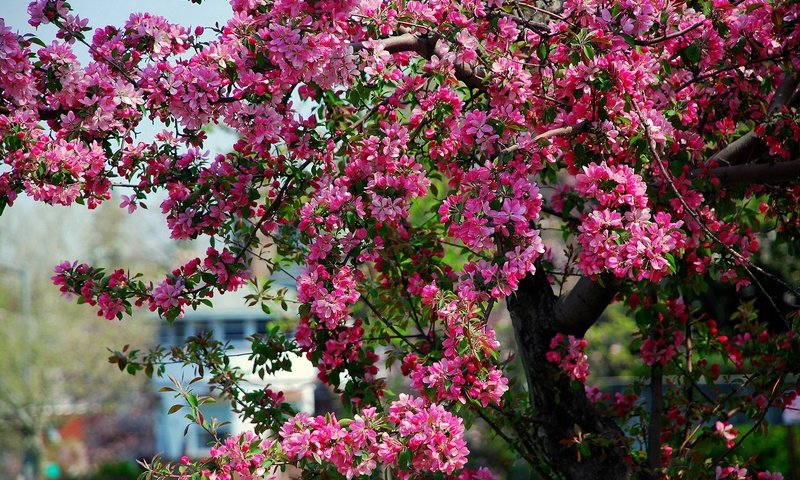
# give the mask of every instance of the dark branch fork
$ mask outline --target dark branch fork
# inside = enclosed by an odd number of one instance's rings
[[[732,142],[709,158],[709,163],[721,163],[729,165],[743,164],[753,160],[754,155],[765,151],[766,143],[751,131]],[[792,107],[800,103],[800,74],[795,72],[786,76],[776,91],[768,107],[765,122],[769,122],[784,106]]]
[[[556,296],[541,265],[537,265],[536,273],[527,275],[520,283],[518,290],[506,299],[515,334],[518,354],[521,358],[527,382],[530,401],[539,424],[529,426],[533,431],[533,438],[548,438],[557,441],[544,442],[541,446],[552,463],[559,466],[560,473],[570,479],[626,479],[632,476],[631,465],[626,461],[629,451],[622,431],[611,418],[599,412],[582,391],[575,390],[558,365],[548,361],[546,357],[551,339],[557,334],[570,329],[579,335],[595,322],[616,291],[613,281],[606,284],[586,278],[581,280],[571,293],[561,300]],[[577,445],[567,443],[574,438],[588,439],[592,454],[576,462]]]

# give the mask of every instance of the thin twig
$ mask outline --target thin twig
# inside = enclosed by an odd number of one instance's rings
[[[402,334],[390,321],[383,316],[371,302],[367,299],[366,295],[362,294],[359,299],[391,330],[410,347],[415,350],[418,354],[424,355],[421,349],[409,341],[406,335]]]
[[[741,65],[733,65],[699,75],[679,86],[675,91],[676,94],[682,90],[693,84],[718,75],[718,74],[759,63],[782,59],[789,56],[792,52],[791,51],[749,61]]]
[[[539,7],[535,5],[520,1],[514,2],[516,3],[537,12],[551,17],[558,20],[562,21],[566,21],[567,19],[561,15],[556,13]]]
[[[677,187],[671,174],[663,163],[660,156],[654,147],[649,132],[649,127],[645,121],[641,112],[637,105],[633,102],[633,106],[636,111],[640,121],[645,127],[644,131],[646,136],[649,150],[660,170],[662,175],[685,210],[697,223],[706,234],[710,238],[740,262],[741,265],[769,301],[776,312],[780,315],[780,310],[775,303],[773,298],[767,291],[760,281],[750,269],[754,270],[768,277],[779,281],[794,292],[796,290],[754,264],[740,253],[722,241],[702,220],[699,214],[689,205],[684,197]]]
[[[648,46],[656,44],[676,38],[680,37],[693,30],[701,26],[706,22],[703,20],[681,30],[668,35],[663,36],[659,38],[651,40],[635,40],[636,45],[644,46]]]
[[[763,409],[751,428],[746,433],[739,437],[735,444],[715,458],[711,466],[717,465],[734,450],[740,446],[755,430],[757,430],[764,421],[769,410],[768,408]],[[775,396],[779,386],[783,381],[785,377],[781,376],[774,382],[770,396],[771,401]]]
[[[81,32],[74,33],[56,18],[50,21],[58,27],[58,28],[66,32],[88,48],[92,52],[117,71],[136,88],[138,88],[137,82],[126,72],[124,68],[112,60],[103,55],[92,46],[92,45],[85,41],[85,35]]]
[[[546,139],[556,136],[565,136],[569,137],[577,135],[586,131],[589,127],[591,123],[588,121],[582,121],[575,125],[556,128],[546,131],[534,137],[531,141],[531,143]],[[512,153],[520,148],[519,143],[505,148],[499,153]]]
[[[233,263],[238,263],[243,257],[245,252],[253,242],[257,236],[264,222],[265,222],[278,211],[277,210],[281,205],[284,197],[289,187],[292,183],[293,178],[288,178],[284,183],[270,206],[253,227],[250,234],[244,243],[243,242],[244,247],[237,255]],[[299,167],[298,171],[303,171],[312,163],[312,159],[308,159]]]

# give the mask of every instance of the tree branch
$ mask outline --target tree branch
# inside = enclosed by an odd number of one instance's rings
[[[51,109],[39,109],[38,112],[41,120],[54,120],[60,118],[65,112],[64,110],[60,109],[55,110]]]
[[[612,275],[604,274],[594,280],[589,277],[582,277],[567,295],[558,300],[554,309],[559,331],[566,334],[582,337],[586,332],[598,319],[605,309],[613,299],[619,288],[619,283]]]
[[[662,369],[661,365],[655,365],[651,367],[651,381],[650,388],[651,392],[650,411],[650,415],[648,429],[648,442],[647,446],[648,464],[653,471],[657,471],[662,468],[661,451],[661,425],[663,410],[663,386]]]
[[[591,126],[591,121],[584,120],[573,126],[568,126],[551,129],[535,136],[530,142],[536,142],[540,140],[548,139],[555,136],[561,136],[572,137],[588,131]],[[512,153],[520,148],[519,144],[515,144],[501,150],[501,153]]]
[[[58,119],[62,114],[67,113],[62,109],[55,109],[39,108],[38,113],[40,120],[51,120]],[[10,115],[12,110],[8,107],[0,105],[0,115]],[[18,108],[20,107],[13,106],[10,108]]]
[[[795,73],[786,76],[786,77],[776,91],[769,105],[767,114],[770,116],[776,113],[784,107],[782,106],[792,106],[797,104],[800,99],[800,90],[797,89],[800,85],[800,74]]]
[[[662,37],[650,40],[635,40],[636,45],[644,46],[648,46],[653,45],[664,42],[668,40],[680,37],[693,30],[701,26],[705,23],[705,19],[679,31],[674,32],[674,33],[662,36]]]
[[[373,42],[380,42],[388,53],[409,52],[414,52],[429,60],[435,55],[435,47],[436,43],[439,39],[439,35],[423,36],[408,33],[400,35],[376,40]],[[481,67],[463,62],[456,62],[454,66],[456,78],[470,88],[483,89],[483,81],[485,77],[485,70]],[[367,42],[353,42],[351,45],[355,53],[368,48]]]
[[[523,18],[513,14],[503,12],[496,15],[498,16],[510,19],[514,21],[518,24],[527,28],[535,32],[540,35],[545,36],[550,34],[550,27],[543,23],[537,22]]]
[[[722,182],[728,184],[744,183],[751,184],[771,184],[796,181],[800,179],[800,159],[790,161],[754,164],[748,164],[717,167],[706,170],[700,169],[693,170],[690,174],[690,178],[697,178],[706,173],[717,178]]]
[[[710,157],[709,162],[714,161],[733,165],[745,163],[753,158],[753,153],[763,152],[765,146],[762,140],[756,136],[754,132],[750,131],[741,137],[731,143]]]

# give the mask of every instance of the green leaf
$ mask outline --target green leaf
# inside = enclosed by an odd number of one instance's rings
[[[636,46],[636,39],[633,37],[629,35],[625,34],[621,34],[621,36],[626,42],[629,46],[634,47]]]
[[[593,48],[588,44],[584,44],[583,47],[583,52],[584,54],[590,61],[594,59],[595,55]]]
[[[700,48],[694,43],[692,43],[683,51],[688,61],[693,64],[697,64],[702,56],[702,52]]]
[[[758,9],[762,7],[764,5],[761,3],[756,3],[754,4],[749,6],[745,9],[745,13],[749,14]]]
[[[548,57],[549,54],[549,50],[547,46],[544,42],[541,42],[537,48],[537,54],[538,58],[542,61],[545,61]]]
[[[675,257],[670,253],[668,252],[664,254],[665,257],[668,262],[669,269],[673,274],[677,272],[677,269]]]
[[[587,458],[591,456],[591,451],[589,445],[585,443],[582,443],[579,448],[582,456],[585,458]]]
[[[33,44],[38,45],[42,47],[46,47],[46,44],[40,39],[36,37],[31,37],[26,39]]]

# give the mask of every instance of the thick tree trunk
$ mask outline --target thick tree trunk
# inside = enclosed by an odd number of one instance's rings
[[[569,479],[582,480],[629,479],[632,475],[632,467],[629,458],[629,449],[623,433],[613,420],[600,414],[588,400],[582,387],[576,388],[556,364],[547,361],[546,357],[551,339],[560,331],[556,309],[557,299],[545,275],[540,268],[535,275],[529,275],[521,282],[517,293],[507,298],[508,307],[514,327],[518,350],[524,367],[533,413],[538,420],[533,436],[539,440],[542,453],[547,456],[550,464],[558,473]]]

